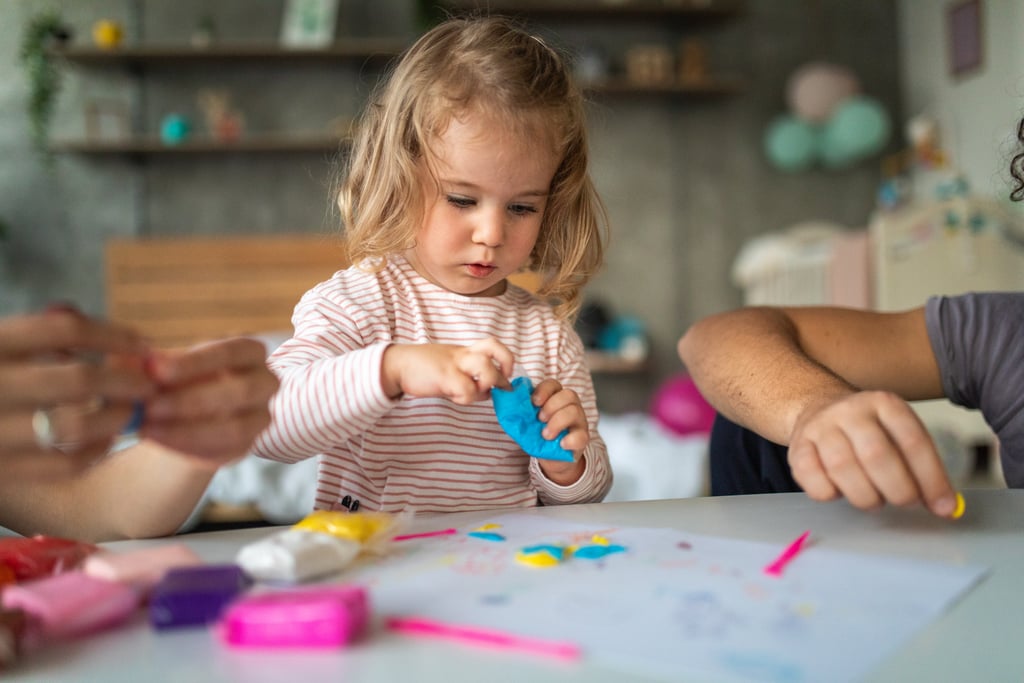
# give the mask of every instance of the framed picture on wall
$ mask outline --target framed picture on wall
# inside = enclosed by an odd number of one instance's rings
[[[281,35],[281,44],[286,47],[305,48],[317,48],[330,46],[334,39],[339,0],[286,0],[282,22]]]
[[[980,69],[983,63],[982,0],[956,0],[949,5],[947,11],[947,22],[949,47],[950,73],[953,77],[958,78],[968,75]]]

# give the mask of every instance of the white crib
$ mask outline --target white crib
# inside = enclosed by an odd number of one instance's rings
[[[1007,239],[1007,234],[1023,235],[1022,218],[992,199],[972,196],[959,196],[941,201],[921,202],[893,211],[878,212],[865,230],[853,230],[826,223],[805,223],[752,240],[740,253],[733,268],[734,281],[743,288],[746,305],[836,305],[883,310],[903,310],[921,306],[929,296],[979,291],[1024,290],[1024,246],[1019,240]],[[937,440],[951,475],[961,480],[975,474],[974,456],[978,448],[990,449],[991,475],[971,483],[1001,483],[995,436],[978,412],[961,409],[945,400],[914,403],[915,408]]]

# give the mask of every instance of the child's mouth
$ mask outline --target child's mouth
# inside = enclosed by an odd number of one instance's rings
[[[487,277],[496,270],[496,266],[476,263],[466,264],[467,269],[472,276],[480,278]]]

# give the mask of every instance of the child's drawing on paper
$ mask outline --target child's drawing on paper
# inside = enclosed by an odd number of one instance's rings
[[[493,519],[505,541],[493,542],[469,536],[470,528],[457,534],[408,542],[380,563],[364,567],[352,578],[367,581],[377,610],[387,616],[416,615],[442,621],[486,627],[527,636],[575,642],[593,661],[636,674],[668,680],[683,678],[792,682],[857,680],[870,670],[886,653],[937,616],[984,575],[985,569],[839,553],[811,546],[790,560],[781,576],[766,576],[762,569],[782,552],[782,546],[689,534],[673,530],[580,525],[537,518],[526,514],[509,514]],[[555,546],[566,550],[560,563],[540,569],[518,563],[515,557],[527,547]],[[573,556],[583,548],[617,548],[596,558]]]

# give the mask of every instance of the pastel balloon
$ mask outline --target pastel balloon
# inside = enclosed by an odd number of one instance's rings
[[[849,166],[874,155],[884,149],[891,135],[891,120],[885,109],[877,100],[864,96],[856,96],[843,103],[823,129],[821,145],[821,159],[826,166],[837,168]]]
[[[716,411],[704,398],[689,375],[681,374],[668,379],[655,392],[651,406],[651,414],[662,426],[679,435],[686,435],[710,432]]]
[[[829,119],[842,102],[860,91],[860,84],[855,74],[848,68],[834,64],[823,62],[811,62],[799,68],[792,74],[787,82],[787,102],[795,115],[807,122],[820,123]]]
[[[764,138],[764,151],[773,165],[782,170],[789,172],[807,170],[816,160],[819,134],[815,127],[793,116],[785,115],[777,118],[769,125]]]

